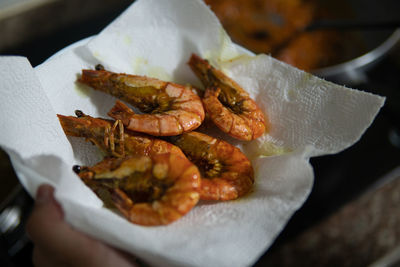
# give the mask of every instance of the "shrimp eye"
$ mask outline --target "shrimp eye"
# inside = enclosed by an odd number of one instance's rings
[[[84,115],[84,113],[80,110],[75,110],[75,114],[79,119],[79,117],[83,117]]]
[[[74,165],[72,168],[73,171],[77,174],[79,174],[81,170],[81,166],[79,165]]]
[[[104,70],[104,66],[100,64],[98,64],[95,66],[95,70],[99,71]]]

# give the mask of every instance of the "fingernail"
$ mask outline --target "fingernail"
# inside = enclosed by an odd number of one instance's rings
[[[48,185],[41,185],[38,189],[36,195],[36,201],[38,204],[42,204],[50,201],[52,197],[53,191],[54,193],[54,189],[52,186]]]

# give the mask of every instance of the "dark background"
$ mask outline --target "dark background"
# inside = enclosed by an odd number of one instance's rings
[[[367,80],[356,85],[358,89],[378,94],[387,97],[386,103],[371,126],[359,142],[347,150],[335,155],[320,157],[311,159],[315,174],[315,182],[311,195],[300,210],[296,212],[271,248],[271,252],[278,251],[282,246],[306,230],[311,229],[319,223],[356,199],[382,181],[383,177],[400,165],[400,49],[398,45],[377,64],[366,72]],[[131,1],[102,1],[100,6],[99,1],[69,1],[57,1],[32,8],[12,16],[0,16],[0,55],[19,55],[27,57],[33,66],[36,66],[61,49],[75,42],[99,32],[133,2]],[[25,235],[23,229],[23,225],[32,204],[32,199],[20,187],[6,154],[0,150],[0,163],[2,182],[0,189],[0,211],[4,211],[8,207],[16,205],[22,208],[23,212],[21,224],[11,233],[3,233],[1,237],[1,266],[29,266],[30,262],[32,246]],[[268,260],[269,254],[265,254],[255,265],[264,266]],[[302,259],[298,258],[298,265],[302,265]]]

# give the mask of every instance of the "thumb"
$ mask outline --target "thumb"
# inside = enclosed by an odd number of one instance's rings
[[[88,263],[93,259],[92,254],[99,252],[104,251],[102,244],[76,231],[68,224],[64,220],[64,215],[61,207],[54,197],[54,188],[48,185],[43,185],[38,188],[34,207],[26,226],[26,231],[40,254],[36,252],[36,262],[50,261],[58,263],[62,262],[71,264],[67,266],[96,266]]]
[[[26,227],[27,232],[35,245],[36,255],[34,250],[34,262],[36,261],[37,265],[52,266],[126,266],[137,266],[132,262],[132,258],[86,235],[75,230],[63,220],[64,215],[61,207],[54,198],[54,188],[48,185],[43,185],[38,188],[34,207]]]
[[[27,223],[26,229],[31,239],[35,242],[41,243],[46,240],[42,239],[47,236],[46,232],[48,232],[49,228],[54,227],[54,225],[62,221],[64,216],[61,206],[57,203],[54,197],[54,188],[51,186],[46,184],[40,186],[37,191],[35,200],[35,204],[33,210]]]

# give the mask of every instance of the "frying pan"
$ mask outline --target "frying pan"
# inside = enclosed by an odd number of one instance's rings
[[[369,0],[350,0],[341,2],[328,0],[324,2],[327,8],[337,15],[339,22],[332,23],[333,27],[337,26],[337,30],[342,31],[357,37],[359,41],[363,43],[364,47],[355,49],[352,53],[351,59],[341,63],[334,65],[314,70],[312,73],[328,80],[347,85],[355,85],[368,82],[368,78],[366,72],[372,68],[384,58],[392,53],[398,52],[400,47],[400,28],[398,28],[400,20],[400,1],[394,0],[383,0],[379,1]],[[342,41],[348,46],[356,46],[346,38]],[[348,22],[347,26],[339,21],[344,19]]]

